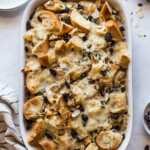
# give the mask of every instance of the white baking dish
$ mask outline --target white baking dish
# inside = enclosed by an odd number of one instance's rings
[[[128,127],[126,131],[126,135],[125,139],[122,143],[118,150],[125,150],[129,142],[131,136],[133,120],[133,106],[132,87],[132,43],[131,28],[130,19],[127,11],[121,3],[117,0],[108,0],[113,6],[114,4],[116,8],[117,6],[122,12],[123,16],[125,20],[126,31],[126,35],[129,49],[131,60],[131,62],[130,62],[127,74],[129,80],[128,85],[127,94],[128,92],[128,102],[130,113],[128,125]],[[48,0],[33,0],[28,6],[25,11],[23,16],[21,28],[20,43],[20,70],[25,67],[25,54],[24,45],[24,41],[22,37],[25,34],[26,30],[26,23],[29,17],[35,8],[40,5],[47,1]],[[27,141],[26,126],[25,128],[23,113],[22,111],[23,105],[25,101],[25,92],[24,88],[25,84],[25,81],[23,73],[20,73],[20,95],[19,112],[20,128],[23,140],[28,150],[35,150],[35,148],[29,145]]]

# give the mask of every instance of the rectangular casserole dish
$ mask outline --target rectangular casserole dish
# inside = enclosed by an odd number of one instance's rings
[[[127,102],[128,102],[130,117],[129,115],[128,126],[126,132],[126,136],[124,140],[118,149],[119,150],[124,150],[126,149],[130,139],[132,130],[133,118],[133,106],[132,87],[132,41],[131,28],[130,19],[127,11],[121,3],[117,0],[108,0],[109,3],[119,9],[122,13],[122,15],[125,21],[126,32],[126,36],[128,45],[128,50],[130,54],[131,61],[129,65],[127,73],[128,82],[127,95],[128,97]],[[25,34],[26,30],[26,23],[29,17],[35,8],[40,5],[47,1],[48,0],[33,0],[27,7],[25,11],[22,19],[20,41],[20,70],[25,67],[25,56],[26,58],[24,47],[24,39],[21,37]],[[22,73],[20,73],[20,88],[19,95],[20,93],[19,112],[20,128],[23,140],[26,147],[30,150],[35,150],[35,147],[30,146],[27,141],[27,134],[25,125],[24,121],[23,112],[23,105],[25,102],[25,81],[24,74]]]

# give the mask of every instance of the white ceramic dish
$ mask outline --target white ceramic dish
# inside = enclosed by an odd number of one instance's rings
[[[128,124],[128,127],[126,131],[126,135],[124,140],[118,149],[119,150],[125,150],[129,142],[131,136],[133,120],[133,106],[132,87],[132,39],[131,28],[130,19],[127,11],[121,3],[117,0],[108,0],[111,4],[120,9],[123,15],[124,20],[125,18],[126,34],[128,44],[129,52],[130,52],[131,62],[130,62],[127,74],[129,82],[128,83],[128,87],[127,91],[128,97],[128,102],[130,113]],[[47,1],[48,0],[33,0],[28,6],[25,11],[23,16],[21,29],[20,42],[20,70],[25,67],[25,54],[24,45],[24,41],[22,37],[25,34],[26,30],[26,23],[29,17],[35,8],[40,5]],[[25,81],[23,73],[20,73],[20,95],[19,112],[20,127],[23,140],[28,150],[35,150],[35,148],[29,145],[27,141],[26,127],[25,127],[23,114],[22,110],[25,98],[24,99],[25,93],[24,89],[25,83]]]
[[[15,9],[20,7],[28,2],[30,0],[18,0],[20,1],[16,0],[0,0],[0,10],[7,11]]]

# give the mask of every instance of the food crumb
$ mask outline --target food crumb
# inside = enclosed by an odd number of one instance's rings
[[[142,3],[138,3],[139,8],[140,7],[144,5]]]
[[[139,18],[143,18],[143,13],[141,12],[139,12],[138,15]]]
[[[142,35],[140,30],[138,30],[137,33],[137,34],[140,38]]]
[[[146,35],[143,36],[146,37]]]
[[[138,28],[138,24],[139,23],[135,22],[134,27],[137,28]]]

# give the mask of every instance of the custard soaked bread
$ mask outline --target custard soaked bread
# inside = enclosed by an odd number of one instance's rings
[[[34,146],[38,149],[51,150],[115,150],[121,145],[128,123],[128,110],[126,88],[127,83],[126,72],[130,60],[130,56],[128,50],[128,46],[124,38],[125,32],[120,31],[120,26],[124,26],[122,20],[119,10],[110,5],[107,1],[104,3],[99,0],[95,1],[78,1],[50,0],[41,6],[37,7],[29,19],[27,25],[27,30],[24,36],[26,51],[26,67],[21,71],[25,74],[26,82],[26,102],[23,108],[23,113],[27,123],[28,141],[30,145]]]

